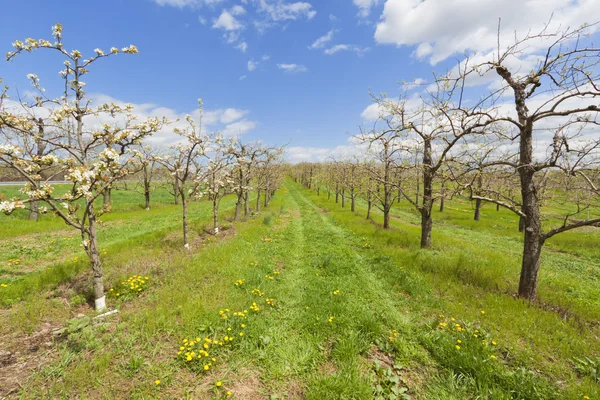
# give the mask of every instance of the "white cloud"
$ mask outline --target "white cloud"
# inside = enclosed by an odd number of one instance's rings
[[[251,60],[249,62],[248,60],[247,67],[248,71],[254,71],[257,67],[259,63],[257,61]]]
[[[298,146],[287,147],[286,150],[285,157],[290,163],[309,162],[323,162],[335,160],[358,158],[364,157],[367,152],[367,146],[359,143],[352,138],[350,138],[347,145],[341,145],[331,148],[308,147]]]
[[[247,75],[243,75],[239,77],[240,82],[241,80],[245,80],[247,77]]]
[[[549,20],[549,31],[581,26],[584,22],[596,22],[598,18],[598,0],[482,0],[465,2],[464,0],[387,0],[375,33],[375,39],[378,43],[413,46],[417,46],[415,52],[417,58],[428,58],[431,63],[435,64],[453,55],[467,52],[488,53],[497,47],[497,32],[499,17],[501,21],[501,33],[500,40],[502,49],[513,43],[515,35],[522,38],[529,31],[539,33]],[[526,51],[530,54],[544,47],[547,43],[541,41]],[[368,0],[354,0],[366,4]]]
[[[224,136],[229,137],[242,135],[248,132],[256,127],[256,122],[247,120],[248,119],[243,119],[243,120],[233,123],[226,125],[224,129],[221,130]]]
[[[247,51],[248,46],[246,42],[244,41],[240,43],[235,47],[240,50],[244,53]]]
[[[234,43],[238,41],[240,37],[240,33],[237,31],[230,31],[232,32],[228,32],[224,33],[223,38],[230,44]]]
[[[199,21],[202,25],[206,25],[207,21],[208,23],[207,19],[202,16],[199,16]]]
[[[372,103],[363,110],[361,114],[361,118],[365,120],[370,122],[375,121],[379,118],[380,118],[382,114],[382,110],[380,106],[376,103]]]
[[[253,0],[257,3],[257,7],[259,11],[265,14],[273,21],[295,20],[301,17],[304,17],[309,20],[313,18],[317,13],[313,9],[311,4],[306,2],[298,2],[288,3],[283,0]]]
[[[371,8],[378,4],[380,0],[353,0],[354,3],[359,9],[358,17],[365,18],[370,15]]]
[[[246,11],[241,5],[236,5],[232,7],[230,11],[232,15],[238,16],[243,15],[247,12]]]
[[[361,48],[357,46],[353,45],[345,44],[338,44],[340,45],[335,45],[329,48],[324,51],[324,54],[328,55],[332,55],[339,52],[344,51],[349,51],[354,52],[359,55],[361,56],[370,49],[368,48]]]
[[[328,43],[332,40],[334,35],[337,31],[332,29],[326,34],[320,37],[314,41],[310,47],[312,49],[323,48]]]
[[[287,72],[293,73],[300,72],[307,72],[308,70],[304,65],[292,64],[277,64],[277,67]]]
[[[253,59],[249,60],[247,64],[247,68],[249,72],[256,70],[259,65],[264,62],[268,61],[270,58],[270,56],[268,55],[263,55],[260,60],[256,60],[256,61]]]
[[[243,28],[243,24],[239,21],[227,10],[223,10],[219,17],[214,22],[212,27],[215,29],[222,29],[228,31],[234,31],[239,30]]]
[[[243,110],[231,108],[227,108],[229,109],[224,110],[220,118],[220,122],[224,123],[225,124],[229,124],[240,119],[246,115],[247,115],[249,111],[247,110]]]

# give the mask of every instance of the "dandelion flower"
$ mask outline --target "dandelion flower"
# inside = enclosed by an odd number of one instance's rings
[[[158,385],[160,385],[161,382],[158,378],[156,381],[155,379],[155,384]]]

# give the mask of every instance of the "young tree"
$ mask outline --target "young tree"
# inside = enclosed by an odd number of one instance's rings
[[[93,274],[93,282],[96,310],[101,311],[106,309],[103,280],[102,265],[98,249],[97,236],[98,218],[106,209],[96,209],[96,200],[117,180],[127,175],[132,162],[129,151],[133,145],[140,143],[141,139],[159,130],[166,121],[152,118],[145,122],[136,122],[130,106],[121,107],[114,104],[103,104],[92,108],[85,92],[82,78],[96,61],[119,53],[134,54],[138,52],[134,45],[122,49],[112,48],[108,54],[97,48],[93,57],[85,60],[78,50],[66,51],[62,42],[62,26],[57,24],[52,28],[55,41],[29,39],[12,43],[16,50],[8,53],[7,59],[11,60],[21,53],[42,49],[50,50],[66,57],[65,68],[61,73],[65,83],[65,92],[61,98],[51,99],[46,97],[36,75],[30,74],[29,78],[40,94],[37,98],[35,109],[22,105],[28,111],[23,113],[6,105],[8,96],[6,90],[0,95],[0,128],[13,131],[18,137],[37,143],[38,148],[44,148],[45,155],[24,151],[21,147],[22,142],[0,146],[0,160],[19,173],[27,183],[22,191],[26,198],[0,202],[0,211],[9,213],[18,208],[25,208],[27,204],[44,201],[51,210],[69,225],[80,232],[83,247],[89,257]],[[60,173],[65,175],[67,181],[71,182],[67,191],[59,193],[50,183],[52,177]],[[43,115],[43,132],[40,131],[40,123],[32,120],[31,113]],[[108,122],[119,115],[126,121],[111,126]],[[94,121],[106,121],[99,124],[94,127]]]
[[[234,182],[233,189],[237,196],[237,198],[234,221],[241,219],[242,206],[244,209],[244,215],[246,216],[250,213],[249,206],[249,196],[251,188],[251,182],[254,176],[256,168],[264,151],[263,147],[258,143],[251,144],[242,142],[239,138],[231,148],[231,154],[234,158],[236,163],[233,167],[232,175]]]
[[[390,212],[395,199],[393,192],[397,187],[397,180],[394,178],[395,172],[399,165],[400,157],[401,152],[405,150],[401,144],[402,139],[396,127],[392,127],[388,125],[388,127],[380,131],[374,129],[369,132],[361,131],[360,135],[356,137],[359,143],[365,143],[374,162],[365,164],[365,168],[371,179],[377,183],[377,190],[371,193],[375,200],[374,205],[383,212],[384,219],[383,228],[390,229]]]
[[[203,100],[199,98],[198,102],[199,110],[199,119],[198,124],[189,113],[185,118],[187,125],[181,128],[177,127],[173,128],[174,132],[182,137],[186,141],[170,147],[172,152],[159,159],[160,163],[169,170],[174,181],[178,196],[181,200],[182,210],[182,220],[183,242],[185,249],[190,250],[189,241],[188,211],[189,201],[190,198],[201,196],[199,189],[202,181],[199,160],[206,156],[207,147],[209,143],[209,137],[202,135]]]
[[[219,208],[221,199],[233,189],[235,184],[232,175],[233,172],[231,167],[232,161],[232,155],[234,151],[234,144],[232,140],[227,141],[218,133],[210,142],[207,152],[204,153],[208,160],[208,165],[204,167],[205,171],[203,174],[198,174],[196,178],[199,184],[206,184],[205,192],[207,193],[209,199],[212,203],[213,215],[213,234],[219,235]]]
[[[433,225],[432,211],[434,203],[441,195],[436,189],[437,184],[441,182],[445,165],[455,159],[460,159],[459,145],[465,143],[469,136],[486,133],[486,127],[492,123],[487,111],[483,109],[483,100],[466,107],[462,102],[462,93],[465,83],[465,76],[463,75],[458,79],[453,79],[446,76],[439,77],[426,96],[416,99],[396,101],[381,97],[374,98],[393,133],[402,137],[401,143],[396,142],[402,150],[406,150],[422,158],[412,167],[418,171],[417,182],[422,181],[422,198],[419,204],[419,184],[415,200],[407,194],[407,190],[402,188],[403,195],[421,215],[421,248],[430,248]]]
[[[154,152],[151,146],[147,146],[141,145],[135,152],[135,162],[134,166],[137,172],[138,183],[134,189],[142,194],[143,194],[145,202],[145,210],[150,210],[150,205],[151,195],[155,189],[153,182],[157,169],[159,158]]]

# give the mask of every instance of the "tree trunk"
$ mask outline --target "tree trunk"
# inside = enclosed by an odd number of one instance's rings
[[[102,264],[100,258],[97,242],[96,217],[92,206],[90,206],[89,221],[89,226],[88,231],[82,234],[83,239],[88,242],[86,250],[90,260],[92,269],[93,283],[95,306],[96,311],[101,312],[105,310],[106,308],[103,280]]]
[[[241,192],[240,191],[237,195],[237,199],[236,206],[235,210],[234,221],[238,221],[240,219],[243,205],[243,193]]]
[[[256,207],[256,212],[259,212],[260,210],[261,191],[262,190],[257,190],[257,194]]]
[[[188,250],[189,250],[188,231],[187,214],[188,206],[188,202],[183,191],[179,194],[181,195],[182,206],[182,210],[183,236],[184,248]]]
[[[432,220],[431,213],[423,209],[421,212],[421,248],[431,248],[431,238],[433,221]]]
[[[367,213],[366,218],[367,220],[370,219],[371,210],[372,206],[372,201],[369,199],[367,202]]]
[[[528,116],[528,111],[525,101],[526,97],[525,86],[513,86],[515,94],[515,103],[518,116],[521,124],[519,148],[519,162],[518,169],[522,201],[522,211],[525,215],[524,222],[524,242],[522,264],[518,293],[519,297],[532,301],[536,299],[538,277],[540,265],[541,252],[544,242],[539,201],[536,186],[534,181],[535,173],[533,155],[533,121]],[[499,74],[503,71],[497,70]]]
[[[111,203],[111,188],[106,188],[103,192],[103,205],[108,207]]]
[[[39,218],[39,201],[35,200],[30,203],[30,208],[29,215],[28,219],[37,222]]]
[[[476,199],[475,205],[474,220],[476,221],[480,221],[481,210],[481,206],[482,202],[481,199]]]
[[[331,192],[328,188],[327,193],[328,191],[328,200],[330,200],[331,196]]]
[[[38,126],[38,136],[36,139],[36,152],[38,157],[43,157],[45,149],[47,145],[43,140],[44,136],[44,130],[45,126],[42,118],[40,117],[36,122]],[[30,203],[29,220],[38,221],[39,219],[39,201],[35,200]],[[39,186],[41,182],[37,181],[35,186]]]
[[[343,189],[341,193],[341,198],[342,200],[341,205],[343,209],[345,206],[345,190]]]
[[[421,215],[421,248],[431,248],[432,217],[433,201],[433,189],[434,171],[432,165],[432,154],[431,141],[425,139],[424,143],[423,156],[423,190],[422,205],[420,209]]]
[[[384,206],[383,208],[384,218],[383,229],[390,229],[390,213],[392,201],[392,190],[390,182],[390,162],[386,158],[384,173],[384,181],[383,185],[384,193]],[[386,155],[389,149],[386,146]]]
[[[522,216],[520,216],[519,219],[519,225],[518,229],[520,233],[524,232],[525,228],[525,221],[526,219]]]
[[[385,229],[389,229],[390,227],[390,210],[386,208],[384,208],[384,217],[383,228]]]
[[[535,300],[537,293],[537,284],[540,265],[541,253],[544,242],[542,231],[541,214],[534,179],[534,169],[523,167],[519,169],[523,202],[522,209],[527,218],[522,218],[524,227],[524,243],[522,265],[521,273],[518,292],[519,297],[525,298],[531,301]],[[527,136],[521,136],[521,145],[523,148],[523,141],[527,142]],[[524,161],[528,161],[532,158],[531,153],[529,159],[526,156]]]
[[[150,210],[150,192],[147,190],[146,189],[144,193],[145,199],[145,208],[146,210]]]
[[[175,180],[173,184],[174,196],[174,204],[177,205],[179,204],[179,181],[176,177]]]
[[[498,204],[496,204],[496,211],[499,211],[500,209],[500,205]]]
[[[218,200],[216,196],[213,200],[213,231],[215,235],[219,235],[219,231],[218,222],[219,224],[218,215]]]
[[[354,212],[355,210],[355,190],[353,187],[351,190],[351,211]]]
[[[335,188],[336,197],[336,201],[335,199],[336,205],[339,201],[339,189],[338,184],[336,184],[336,190]]]
[[[246,218],[250,213],[249,194],[249,190],[245,190],[244,193],[244,214]]]

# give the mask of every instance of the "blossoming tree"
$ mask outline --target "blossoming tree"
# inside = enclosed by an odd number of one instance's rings
[[[84,91],[85,84],[82,79],[96,61],[119,53],[134,54],[138,52],[134,45],[121,49],[113,48],[107,53],[95,48],[95,55],[85,60],[79,50],[67,51],[62,44],[62,26],[58,23],[52,28],[54,41],[29,39],[13,42],[15,50],[7,54],[7,60],[11,60],[21,53],[44,49],[59,53],[65,57],[64,68],[60,73],[65,82],[65,91],[61,97],[52,99],[46,96],[37,76],[32,74],[27,75],[39,94],[33,106],[20,102],[11,108],[7,86],[1,94],[0,103],[0,129],[10,132],[11,142],[0,145],[0,162],[19,173],[26,183],[21,192],[23,196],[0,203],[0,211],[8,214],[17,209],[26,209],[28,205],[43,202],[48,206],[40,208],[41,212],[52,211],[69,225],[80,232],[83,247],[89,257],[93,274],[93,284],[96,310],[102,311],[106,308],[103,281],[102,265],[98,250],[97,235],[98,217],[106,210],[96,207],[96,201],[117,180],[127,175],[133,159],[130,155],[130,148],[147,136],[159,130],[167,121],[151,118],[144,122],[137,122],[130,105],[103,104],[94,106]],[[63,175],[69,184],[67,189],[57,188],[51,184],[53,177]],[[23,148],[25,141],[36,142],[38,147],[44,149],[41,155]]]

